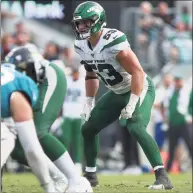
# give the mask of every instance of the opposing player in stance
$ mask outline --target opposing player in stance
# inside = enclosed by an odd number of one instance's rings
[[[81,57],[86,70],[86,97],[83,116],[86,121],[82,128],[82,133],[84,140],[84,150],[86,158],[86,168],[85,177],[91,182],[92,186],[96,186],[99,183],[96,175],[96,161],[98,150],[98,133],[104,128],[120,117],[127,120],[127,126],[130,132],[138,141],[151,164],[155,172],[156,182],[148,188],[153,189],[172,189],[173,187],[164,168],[158,147],[153,138],[147,133],[146,128],[150,119],[151,109],[154,102],[155,94],[154,86],[151,80],[143,70],[136,56],[130,47],[125,34],[118,30],[114,29],[104,28],[106,25],[105,11],[102,6],[95,2],[89,1],[81,4],[76,8],[73,15],[72,26],[76,36],[75,45],[76,51]],[[99,85],[98,78],[104,82],[109,91],[100,98],[98,102],[94,106],[94,101]]]
[[[70,156],[66,150],[64,145],[55,137],[48,132],[51,126],[56,119],[62,107],[64,100],[66,92],[66,88],[67,84],[64,72],[58,67],[54,64],[46,60],[41,56],[36,48],[32,46],[22,46],[14,49],[6,56],[6,61],[13,63],[16,69],[26,74],[34,80],[38,86],[39,93],[39,97],[37,103],[33,108],[34,120],[35,126],[40,143],[45,153],[68,179],[68,192],[76,192],[75,190],[79,189],[80,192],[85,192],[92,191],[90,184],[86,178],[80,176]],[[16,147],[12,153],[12,157],[21,163],[26,164],[25,158],[20,144],[17,142]]]
[[[33,113],[32,108],[36,103],[38,99],[38,89],[34,81],[28,77],[11,68],[1,66],[1,118],[12,117],[14,121],[15,125],[15,130],[10,131],[6,125],[1,122],[1,169],[5,164],[15,145],[16,134],[17,135],[22,146],[29,165],[34,173],[36,175],[44,189],[44,192],[47,193],[58,192],[55,188],[54,184],[50,176],[48,164],[47,164],[45,155],[40,144],[37,136],[35,127],[33,119]]]

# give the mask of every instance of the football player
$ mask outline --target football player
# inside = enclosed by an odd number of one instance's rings
[[[58,67],[54,64],[46,60],[41,56],[36,47],[29,45],[31,46],[24,46],[18,47],[14,49],[6,56],[5,60],[9,62],[14,64],[16,69],[26,74],[30,77],[37,83],[39,92],[39,97],[37,103],[33,108],[34,120],[35,126],[40,143],[45,153],[68,179],[68,192],[75,192],[76,188],[80,191],[85,192],[89,190],[92,191],[90,184],[86,178],[81,177],[76,168],[70,156],[66,150],[64,145],[55,137],[48,132],[51,126],[56,119],[62,107],[65,97],[67,84],[65,75],[63,71]],[[22,164],[27,164],[19,141],[17,141],[16,146],[12,154],[12,158],[16,160]]]
[[[149,187],[151,189],[172,189],[173,187],[164,168],[158,147],[156,143],[146,130],[146,128],[149,122],[151,111],[155,96],[155,90],[151,79],[143,70],[136,56],[130,47],[125,34],[116,29],[105,28],[106,24],[106,20],[105,11],[101,5],[95,2],[89,1],[79,4],[73,14],[72,26],[76,37],[74,45],[76,51],[82,58],[82,63],[87,71],[86,76],[86,97],[83,116],[86,121],[82,127],[82,133],[84,140],[84,150],[86,158],[86,169],[85,176],[90,181],[92,186],[96,186],[99,183],[96,175],[96,160],[98,151],[99,139],[99,132],[120,117],[127,120],[127,126],[130,133],[134,136],[141,146],[155,172],[156,179],[154,184]],[[98,102],[94,105],[95,96],[99,86],[99,82],[98,78],[105,84],[109,91],[100,98]]]
[[[14,121],[15,130],[9,130],[4,123],[1,122],[1,169],[5,164],[15,145],[16,134],[17,135],[25,154],[28,163],[32,170],[39,180],[44,189],[45,193],[57,192],[54,185],[49,173],[49,168],[45,158],[45,155],[40,144],[37,136],[33,119],[33,113],[32,108],[36,103],[38,99],[38,89],[34,81],[28,77],[24,75],[9,67],[1,66],[1,118],[5,118],[12,117]]]

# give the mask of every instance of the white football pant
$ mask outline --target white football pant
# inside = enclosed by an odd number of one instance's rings
[[[8,158],[12,152],[15,146],[15,142],[16,138],[15,134],[12,133],[5,124],[1,122],[1,170],[2,168],[6,162]]]

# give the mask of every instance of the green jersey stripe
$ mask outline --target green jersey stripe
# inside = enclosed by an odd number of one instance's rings
[[[127,39],[126,35],[123,35],[118,38],[114,40],[108,44],[104,46],[101,50],[102,51],[105,49],[113,46],[121,43],[127,40]]]

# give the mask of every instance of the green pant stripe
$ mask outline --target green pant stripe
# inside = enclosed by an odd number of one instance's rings
[[[57,80],[57,76],[56,72],[53,67],[49,66],[47,68],[47,77],[48,85],[45,95],[43,103],[42,112],[43,113],[44,113],[47,106],[50,100],[56,89],[58,78]]]
[[[37,131],[38,136],[41,137],[46,134],[49,130],[51,126],[58,116],[64,102],[66,91],[66,89],[67,85],[65,76],[63,72],[60,68],[53,64],[50,64],[47,73],[48,79],[39,85],[39,99],[36,106],[34,108],[34,120]]]

